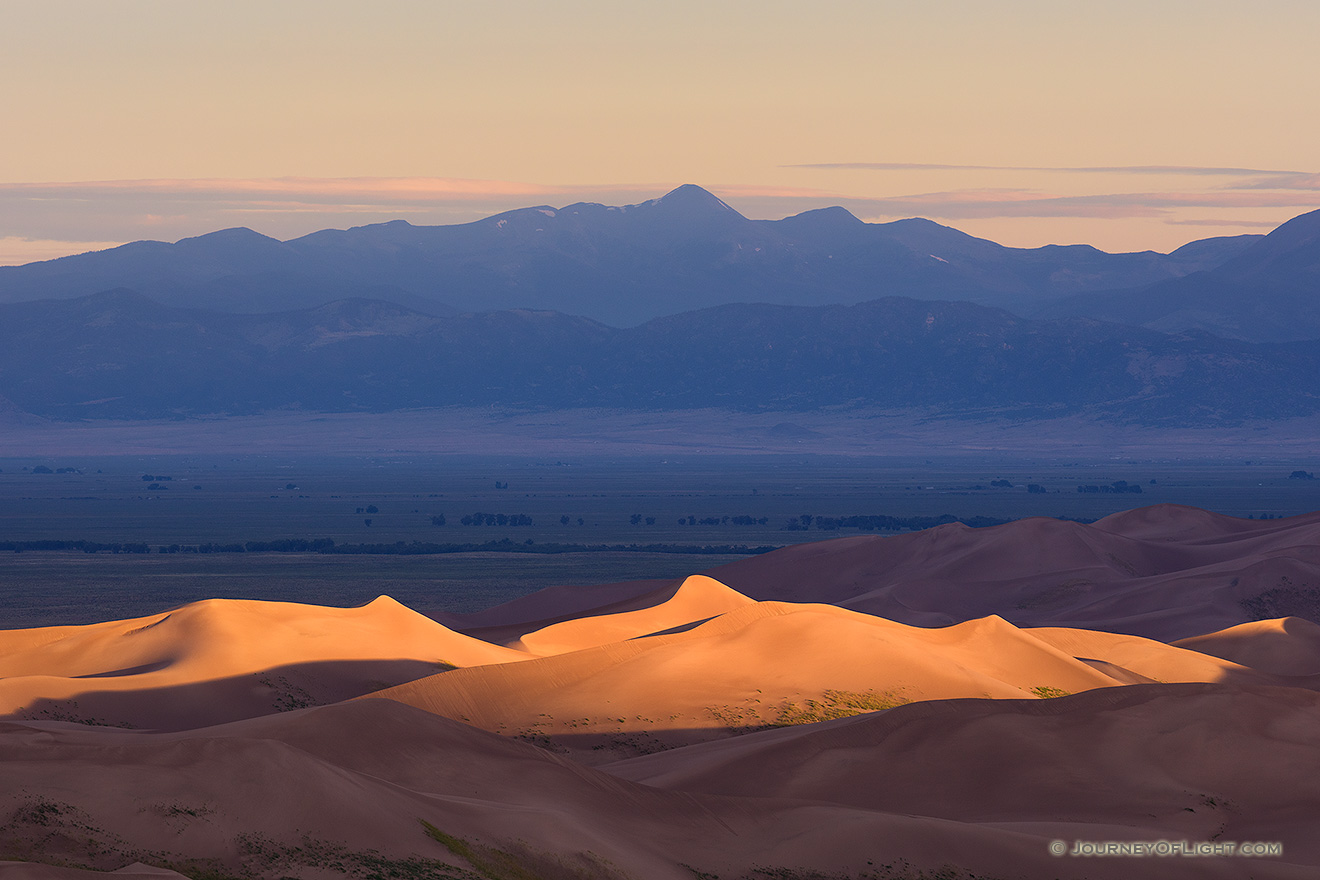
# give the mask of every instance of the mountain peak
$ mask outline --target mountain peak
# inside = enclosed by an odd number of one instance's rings
[[[1223,269],[1229,276],[1240,280],[1273,267],[1277,270],[1291,273],[1302,272],[1296,279],[1303,284],[1313,284],[1315,267],[1320,266],[1320,210],[1315,210],[1292,218],[1255,242],[1235,258],[1224,264]]]
[[[658,199],[648,201],[643,205],[688,214],[694,213],[711,214],[731,214],[741,216],[737,211],[707,190],[695,184],[683,184]]]
[[[1284,247],[1294,247],[1312,244],[1320,240],[1320,210],[1314,210],[1297,216],[1287,221],[1269,233],[1264,239],[1281,243]]]
[[[178,244],[206,243],[211,244],[237,244],[279,242],[278,240],[257,232],[247,227],[233,227],[179,240]]]
[[[861,224],[865,223],[846,208],[836,205],[802,212],[787,219],[800,218],[807,218],[851,225]]]
[[[786,230],[792,230],[799,234],[809,231],[827,235],[846,234],[865,227],[866,223],[841,206],[832,206],[802,212],[776,221],[769,221]]]

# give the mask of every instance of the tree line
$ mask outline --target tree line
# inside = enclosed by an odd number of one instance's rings
[[[518,543],[508,538],[486,542],[446,543],[413,541],[409,542],[340,544],[329,538],[316,539],[284,539],[221,544],[215,543],[157,545],[156,553],[303,553],[361,555],[434,555],[476,552],[511,552],[533,554],[555,554],[579,552],[641,552],[698,555],[753,555],[779,549],[779,545],[714,544],[698,545],[668,543],[626,544],[538,543],[530,539]],[[77,540],[0,541],[0,552],[50,552],[69,551],[149,554],[153,552],[152,546],[145,543],[107,543]]]
[[[979,528],[1002,525],[1012,521],[1011,519],[985,516],[959,517],[951,515],[898,517],[886,515],[858,515],[835,517],[804,514],[789,520],[780,530],[793,531],[808,530],[812,528],[829,531],[847,528],[873,532],[882,531],[918,531],[955,522],[960,522],[972,528]]]

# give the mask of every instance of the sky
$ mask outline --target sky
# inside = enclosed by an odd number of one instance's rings
[[[1087,242],[1108,251],[1168,250],[1201,237],[1264,232],[1320,204],[1320,72],[1314,46],[1320,11],[1314,0],[1089,2],[1020,0],[851,0],[630,3],[591,0],[448,2],[436,0],[190,0],[0,0],[0,264],[23,263],[140,239],[171,240],[240,225],[279,238],[400,218],[419,224],[459,223],[518,207],[577,203],[636,204],[686,182],[702,185],[751,218],[776,218],[836,203],[875,223],[919,215],[1015,247]]]

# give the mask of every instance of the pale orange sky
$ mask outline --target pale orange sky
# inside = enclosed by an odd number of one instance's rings
[[[1320,70],[1312,45],[1320,27],[1320,4],[1290,0],[1247,2],[879,2],[671,2],[663,8],[613,2],[313,2],[42,1],[5,3],[1,33],[0,262],[22,262],[144,237],[168,240],[240,224],[277,237],[402,217],[416,223],[461,222],[513,207],[579,201],[638,202],[689,181],[708,187],[749,217],[775,217],[841,203],[868,221],[921,215],[1009,245],[1088,242],[1108,250],[1170,249],[1198,237],[1263,231],[1320,204]]]

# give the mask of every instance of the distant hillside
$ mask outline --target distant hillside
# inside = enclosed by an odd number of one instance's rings
[[[1196,329],[1222,336],[1253,341],[1291,341],[1320,339],[1320,210],[1294,218],[1217,267],[1157,283],[1145,289],[1102,295],[1089,294],[1070,297],[1040,310],[1046,316],[1082,315],[1169,331]]]
[[[962,416],[1007,415],[1025,418],[1084,412],[1122,421],[1156,424],[1204,424],[1308,414],[1320,410],[1320,392],[1309,379],[1320,373],[1320,353],[1314,345],[1255,345],[1198,334],[1176,336],[1085,319],[1030,321],[974,304],[890,298],[849,306],[730,305],[663,318],[623,331],[583,318],[542,311],[507,311],[435,317],[380,301],[346,300],[309,310],[265,315],[240,315],[170,308],[132,292],[118,291],[88,297],[0,306],[0,395],[22,410],[54,418],[149,418],[251,413],[288,408],[321,411],[380,411],[418,407],[493,405],[534,408],[593,407],[658,410],[715,407],[755,411],[833,408],[918,408]]]
[[[131,289],[169,305],[234,312],[269,312],[318,306],[334,300],[357,297],[386,300],[431,314],[525,308],[582,315],[616,326],[633,326],[648,319],[721,304],[748,302],[806,305],[852,304],[887,296],[974,301],[1019,311],[1074,294],[1145,286],[1217,266],[1236,255],[1256,237],[1207,239],[1166,255],[1154,253],[1108,254],[1084,245],[1012,249],[921,219],[869,225],[838,206],[774,221],[749,220],[705,190],[691,184],[643,204],[621,207],[581,203],[562,208],[529,207],[461,225],[417,227],[403,221],[319,232],[284,243],[242,228],[225,230],[171,244],[140,241],[105,251],[16,267],[0,267],[0,302],[79,297],[116,288]]]

